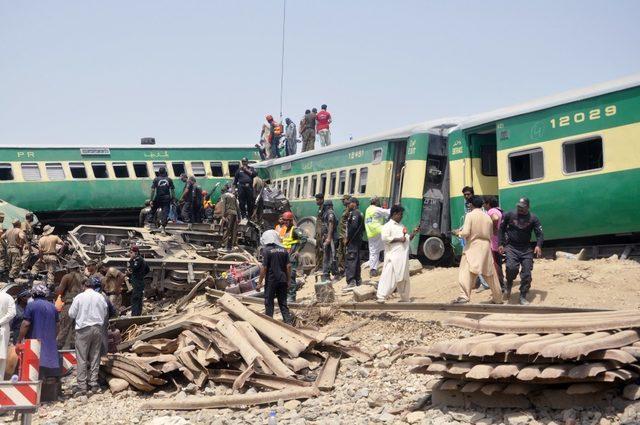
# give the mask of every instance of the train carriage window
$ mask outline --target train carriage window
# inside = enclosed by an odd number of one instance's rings
[[[319,193],[323,193],[321,194],[326,195],[326,189],[327,177],[324,173],[320,175],[320,186],[318,192]]]
[[[129,176],[129,171],[126,163],[124,162],[116,162],[112,163],[113,168],[115,177],[118,178],[128,178]]]
[[[282,181],[278,180],[280,181],[277,181],[276,186],[279,191],[282,191]]]
[[[356,190],[356,184],[357,170],[355,169],[351,169],[353,170],[349,170],[349,177],[348,194],[354,194]]]
[[[299,177],[297,178],[296,179],[296,186],[295,197],[296,199],[300,199],[301,197],[301,178]]]
[[[563,145],[564,173],[574,173],[602,169],[603,167],[603,146],[601,136],[584,140],[565,142]]]
[[[346,184],[346,171],[342,170],[344,171],[340,171],[339,176],[338,190],[338,194],[345,194]]]
[[[12,171],[12,167],[10,163],[0,163],[0,181],[9,181],[14,179],[13,173]]]
[[[290,179],[289,180],[289,196],[290,198],[294,198],[295,191],[294,190],[294,179],[292,178]]]
[[[92,162],[91,165],[95,179],[109,178],[109,176],[107,168],[106,163],[102,162]]]
[[[336,188],[337,174],[336,172],[332,172],[330,175],[329,195],[331,195],[331,196],[335,194]]]
[[[164,162],[153,162],[153,170],[156,177],[159,175],[159,171],[160,167],[164,167],[166,170],[166,163]]]
[[[192,162],[191,165],[192,171],[194,176],[197,177],[202,177],[206,176],[206,174],[205,167],[203,162]]]
[[[210,162],[211,172],[213,177],[221,177],[224,175],[222,162]]]
[[[183,162],[171,162],[173,173],[175,177],[179,177],[184,173],[186,173],[185,167],[185,163]]]
[[[288,181],[289,180],[284,180],[283,183],[283,192],[286,198],[289,198]]]
[[[237,161],[233,161],[228,163],[229,172],[229,176],[233,178],[240,167],[240,163]]]
[[[487,145],[481,145],[480,149],[481,151],[481,171],[484,176],[497,176],[497,148],[495,144],[489,144]]]
[[[510,181],[513,183],[538,179],[542,179],[544,175],[543,152],[541,148],[533,149],[509,154],[509,169]]]
[[[149,177],[148,167],[146,162],[134,162],[133,165],[135,176],[139,178],[144,178]]]
[[[373,155],[372,164],[378,164],[382,162],[382,148],[378,148],[373,150]]]
[[[38,164],[34,163],[23,163],[21,165],[23,177],[25,181],[34,181],[41,180],[42,178],[40,170]]]
[[[312,177],[311,175],[311,184],[309,194],[308,196],[311,197],[315,197],[313,196],[317,193],[316,190],[318,177],[317,175],[313,175]]]
[[[308,197],[308,186],[309,178],[308,176],[304,176],[302,182],[301,197],[304,198]]]
[[[368,169],[369,168],[365,167],[360,169],[359,191],[360,194],[365,194],[366,192],[368,177]]]
[[[77,179],[83,179],[87,178],[87,174],[86,169],[84,163],[80,162],[73,162],[69,163],[70,173],[71,171],[72,178]]]
[[[49,180],[64,180],[66,176],[63,168],[61,163],[46,163],[45,166],[47,174]]]

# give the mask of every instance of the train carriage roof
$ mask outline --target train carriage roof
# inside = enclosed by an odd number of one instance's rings
[[[403,139],[407,138],[414,134],[427,133],[436,135],[447,134],[450,128],[454,127],[461,122],[461,117],[448,117],[444,118],[426,121],[394,129],[355,139],[346,143],[334,144],[326,148],[317,148],[311,151],[300,153],[290,156],[274,159],[262,161],[253,166],[260,168],[285,163],[321,154],[342,150],[351,149],[354,147],[380,141],[387,141]]]
[[[555,94],[512,106],[498,109],[484,113],[472,115],[461,121],[457,127],[450,130],[466,129],[475,127],[510,117],[516,116],[586,99],[613,92],[619,91],[638,86],[640,86],[640,73],[582,88]]]

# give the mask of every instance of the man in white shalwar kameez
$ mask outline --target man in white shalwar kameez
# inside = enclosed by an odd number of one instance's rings
[[[6,367],[7,355],[11,334],[11,330],[10,325],[12,320],[16,314],[15,304],[12,296],[11,296],[5,292],[0,292],[0,380],[4,380],[4,376]]]
[[[407,235],[407,230],[401,223],[404,209],[401,205],[396,205],[391,208],[390,213],[391,218],[382,228],[381,237],[385,247],[385,256],[382,270],[377,290],[377,301],[383,303],[397,289],[401,302],[410,302],[409,260],[410,242],[416,234],[418,229],[414,230],[410,235]]]
[[[478,196],[473,196],[470,203],[472,210],[466,214],[463,228],[455,233],[466,241],[460,261],[459,272],[459,283],[461,290],[461,295],[453,303],[458,304],[469,303],[471,294],[471,289],[478,276],[483,276],[489,285],[492,293],[492,303],[502,304],[502,298],[500,284],[498,280],[493,261],[493,256],[491,250],[491,238],[493,234],[493,221],[482,209],[483,200]]]

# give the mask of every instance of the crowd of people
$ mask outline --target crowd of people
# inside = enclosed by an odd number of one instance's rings
[[[169,222],[176,223],[211,223],[216,215],[223,216],[228,228],[235,228],[238,219],[249,219],[254,215],[256,195],[261,192],[263,184],[256,172],[249,164],[247,157],[241,159],[241,164],[234,176],[232,183],[223,185],[218,196],[219,182],[209,191],[203,190],[194,176],[189,176],[183,173],[180,177],[183,188],[177,197],[174,181],[168,176],[166,167],[160,167],[157,175],[152,182],[150,195],[139,215],[139,227],[157,224],[163,229]],[[230,231],[229,243],[233,243],[233,231]],[[216,212],[216,205],[220,205],[220,209]],[[217,203],[222,198],[223,203]]]
[[[537,216],[530,212],[530,200],[525,197],[519,199],[515,210],[504,213],[499,207],[498,201],[495,196],[480,197],[475,195],[472,187],[467,186],[462,189],[465,205],[464,225],[454,232],[460,239],[463,246],[459,272],[459,282],[461,289],[461,294],[453,303],[466,303],[470,301],[472,287],[477,286],[479,290],[488,289],[492,290],[492,302],[499,304],[509,300],[515,278],[520,274],[519,302],[522,306],[529,304],[527,297],[531,287],[533,263],[534,256],[541,257],[544,237],[541,223]],[[532,232],[535,236],[536,243],[532,250],[531,244]],[[502,272],[505,263],[506,273]]]
[[[302,144],[301,152],[314,150],[317,141],[321,147],[331,146],[330,126],[332,122],[332,116],[327,110],[327,105],[323,104],[319,111],[315,108],[306,110],[297,127],[294,121],[287,117],[282,124],[278,122],[271,115],[267,115],[261,129],[259,142],[256,146],[262,159],[272,159],[296,154],[298,142]]]
[[[0,379],[4,378],[9,344],[21,344],[26,339],[36,339],[40,341],[40,377],[49,383],[58,383],[61,372],[61,359],[58,349],[75,349],[77,361],[77,373],[75,393],[79,395],[99,391],[98,376],[100,357],[108,352],[114,335],[109,333],[108,319],[126,311],[122,299],[131,286],[131,315],[141,315],[142,309],[144,278],[150,270],[136,245],[130,247],[130,259],[126,272],[94,262],[89,262],[83,267],[73,259],[68,260],[64,268],[64,274],[56,285],[53,273],[49,267],[46,279],[35,280],[31,286],[17,294],[16,300],[5,292],[0,293]],[[60,252],[67,245],[58,237],[50,233],[51,228],[46,227],[37,245],[51,251],[39,258],[47,266],[53,261],[46,259],[47,255],[56,257],[55,268],[57,272]],[[25,237],[9,231],[9,241]]]

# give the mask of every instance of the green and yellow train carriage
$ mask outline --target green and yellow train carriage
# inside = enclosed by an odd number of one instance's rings
[[[530,198],[532,210],[540,217],[548,245],[594,245],[637,242],[640,229],[638,214],[640,207],[640,74],[473,117],[463,121],[449,133],[450,181],[450,204],[453,227],[459,226],[464,215],[464,204],[461,191],[464,186],[473,186],[477,195],[498,195],[504,210],[513,209],[517,199],[523,196]],[[458,240],[454,237],[452,241],[459,250]]]
[[[414,255],[426,256],[422,249],[425,240],[433,238],[440,247],[448,242],[449,222],[447,194],[447,130],[457,123],[458,119],[441,119],[410,126],[353,141],[340,145],[323,148],[289,157],[265,161],[256,165],[261,175],[273,186],[283,191],[290,201],[293,211],[299,219],[299,224],[312,234],[318,209],[313,195],[323,193],[326,200],[332,200],[336,211],[340,215],[344,208],[340,199],[346,194],[358,197],[362,211],[366,210],[372,197],[377,196],[388,200],[389,205],[400,203],[406,208],[403,222],[409,229],[422,224],[421,241],[416,238],[412,247]]]
[[[132,148],[76,147],[0,147],[0,198],[10,203],[35,212],[42,221],[56,224],[92,222],[132,224],[137,221],[137,215],[149,195],[152,180],[161,166],[165,166],[173,179],[178,195],[183,185],[178,179],[181,173],[194,175],[204,190],[212,190],[217,184],[229,181],[239,166],[241,158],[245,156],[255,161],[257,154],[256,149],[239,147],[165,148],[154,146],[141,146]]]

